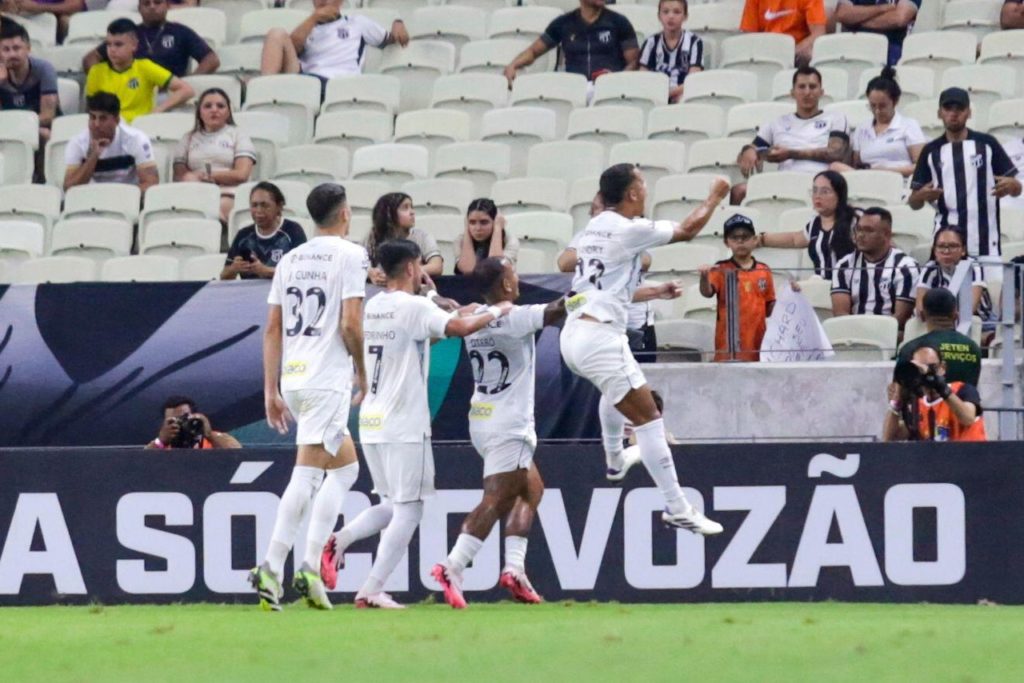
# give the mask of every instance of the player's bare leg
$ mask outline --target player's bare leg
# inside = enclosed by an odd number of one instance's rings
[[[544,491],[544,484],[536,467],[532,463],[527,473],[527,485],[525,495],[521,495],[505,519],[505,564],[499,582],[518,601],[526,603],[539,603],[543,601],[541,597],[533,588],[526,575],[525,568],[525,559],[528,538]]]

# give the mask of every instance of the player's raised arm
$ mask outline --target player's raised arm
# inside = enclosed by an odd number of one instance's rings
[[[730,186],[728,180],[723,177],[718,177],[712,183],[708,197],[681,222],[676,227],[670,243],[693,240],[710,219],[712,213],[722,200],[729,196]]]

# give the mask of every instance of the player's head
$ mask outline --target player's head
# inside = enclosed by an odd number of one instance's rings
[[[497,208],[493,200],[486,198],[477,198],[472,201],[467,208],[466,221],[466,226],[469,233],[474,242],[480,244],[489,244],[493,234],[498,213]],[[502,237],[503,247],[507,240],[503,232]]]
[[[886,253],[891,246],[892,228],[892,214],[886,209],[879,207],[870,207],[863,212],[857,224],[855,231],[855,243],[858,251],[868,255],[880,255]]]
[[[970,97],[967,91],[958,87],[951,87],[942,91],[939,98],[939,109],[938,116],[942,121],[946,132],[957,134],[964,130],[971,115]]]
[[[169,397],[164,403],[162,407],[162,418],[175,417],[190,414],[196,412],[196,404],[194,400],[189,397],[181,395],[175,395]]]
[[[809,66],[801,66],[796,69],[793,75],[791,95],[796,102],[799,111],[817,111],[820,100],[823,94],[822,79],[820,72],[816,68]]]
[[[120,102],[117,96],[111,93],[100,91],[86,99],[86,109],[88,113],[88,128],[92,139],[112,141],[116,132],[117,127],[120,121]]]
[[[756,232],[754,222],[747,216],[738,213],[732,215],[724,222],[723,227],[724,242],[735,257],[748,258],[756,245]]]
[[[422,254],[417,244],[410,240],[397,239],[387,241],[379,246],[378,251],[379,265],[390,283],[402,284],[411,283],[413,293],[418,295],[422,279]]]
[[[943,287],[935,287],[927,290],[923,299],[923,309],[925,321],[929,327],[953,329],[958,318],[958,304],[956,296],[949,290]]]
[[[27,31],[21,24],[5,18],[0,25],[0,58],[6,67],[13,70],[20,69],[27,63],[31,45]]]
[[[687,0],[659,0],[658,7],[658,18],[664,30],[675,32],[680,30],[688,15],[688,4]]]
[[[642,175],[635,165],[627,163],[620,163],[607,168],[602,174],[599,181],[599,191],[603,199],[606,208],[614,207],[619,213],[629,218],[643,215],[647,194],[646,184]]]
[[[139,0],[138,9],[143,24],[147,26],[158,26],[162,24],[166,21],[169,8],[169,4],[168,0]]]
[[[138,42],[136,26],[130,19],[120,18],[111,22],[107,27],[106,46],[108,59],[113,66],[122,67],[129,64],[133,61]]]
[[[489,257],[478,261],[473,273],[473,277],[483,294],[485,301],[489,304],[506,301],[514,302],[519,296],[519,277],[511,260],[505,257]]]
[[[350,210],[348,206],[345,188],[341,185],[336,183],[323,183],[314,188],[307,197],[307,210],[319,230],[343,229],[347,231],[347,226],[350,221]]]

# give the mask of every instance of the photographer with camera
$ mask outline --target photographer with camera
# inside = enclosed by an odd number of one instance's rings
[[[163,421],[157,437],[146,445],[146,449],[233,449],[242,447],[238,440],[229,434],[212,430],[209,418],[196,411],[196,404],[192,399],[184,396],[172,396],[163,404]]]
[[[961,382],[946,382],[946,366],[938,349],[932,346],[922,345],[915,351],[910,359],[897,361],[892,384],[888,386],[889,408],[883,427],[883,441],[987,441],[979,392],[973,385]]]

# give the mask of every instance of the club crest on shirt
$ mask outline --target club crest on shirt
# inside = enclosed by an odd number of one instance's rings
[[[818,120],[820,121],[815,121],[814,126],[816,130],[825,129],[828,125],[828,121],[824,120]]]
[[[347,27],[342,27],[337,30],[337,34],[339,38],[343,40],[346,40],[351,36]]]
[[[127,84],[129,89],[135,90],[139,88],[139,80],[136,78],[131,78]]]
[[[609,44],[611,41],[611,32],[606,30],[598,33],[598,41],[604,44]]]
[[[981,168],[983,161],[983,156],[980,154],[976,154],[971,156],[970,161],[971,165],[975,168]]]
[[[758,282],[758,288],[761,293],[766,293],[768,284],[766,279],[760,279]]]
[[[280,261],[284,254],[283,249],[275,249],[271,251],[271,260],[276,263]]]
[[[175,42],[175,37],[172,35],[164,35],[161,40],[161,44],[164,49],[173,49]]]

